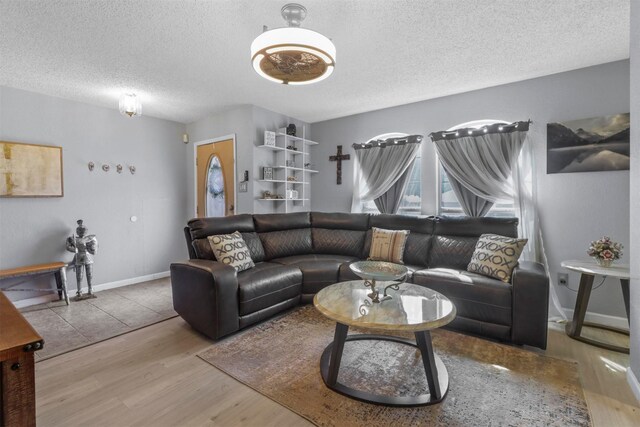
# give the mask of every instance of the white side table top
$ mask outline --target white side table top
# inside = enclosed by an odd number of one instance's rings
[[[610,267],[603,267],[593,260],[584,261],[586,260],[566,260],[561,263],[561,267],[586,274],[608,276],[623,279],[630,279],[630,269],[628,264],[619,264],[614,262]]]

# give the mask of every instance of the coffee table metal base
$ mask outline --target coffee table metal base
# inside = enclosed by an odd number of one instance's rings
[[[326,347],[321,357],[320,365],[322,377],[327,387],[342,394],[362,401],[390,406],[418,406],[436,404],[443,400],[448,390],[449,378],[445,365],[439,357],[434,354],[429,331],[423,331],[415,332],[416,343],[409,340],[393,336],[364,334],[347,336],[348,326],[337,323],[333,342]],[[381,340],[394,342],[412,346],[419,349],[421,353],[430,393],[414,396],[396,396],[380,395],[351,388],[337,381],[339,369],[345,342],[358,340]]]

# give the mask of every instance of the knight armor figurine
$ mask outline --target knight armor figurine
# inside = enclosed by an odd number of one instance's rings
[[[92,292],[93,254],[95,256],[98,246],[98,242],[96,236],[86,234],[88,230],[83,224],[83,220],[77,220],[76,234],[67,238],[66,243],[66,249],[70,252],[76,253],[71,263],[75,268],[77,283],[77,289],[76,300],[80,300],[86,298],[95,298]],[[88,289],[87,295],[83,297],[81,293],[83,276],[83,268],[86,273]]]

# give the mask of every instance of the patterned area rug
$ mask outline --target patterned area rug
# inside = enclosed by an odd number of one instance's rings
[[[447,367],[450,378],[449,392],[442,403],[430,406],[403,408],[381,406],[357,401],[332,391],[325,386],[319,373],[319,359],[324,348],[332,341],[335,324],[321,315],[311,306],[304,306],[220,341],[199,355],[202,359],[250,387],[320,426],[406,426],[415,425],[478,426],[590,426],[590,419],[575,363],[544,356],[525,350],[443,330],[437,330],[432,333],[435,350]],[[426,380],[419,353],[413,347],[384,341],[355,341],[346,343],[338,381],[356,388],[398,395],[425,393]],[[351,328],[349,334],[371,332]]]

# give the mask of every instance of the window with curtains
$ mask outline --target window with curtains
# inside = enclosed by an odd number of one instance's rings
[[[422,149],[420,149],[416,157],[407,186],[403,195],[401,204],[397,214],[413,216],[421,216],[422,188],[422,178],[421,157]],[[371,213],[380,213],[373,200],[362,203],[362,212]],[[373,138],[374,139],[382,139],[386,136],[395,134],[384,134]]]
[[[439,201],[438,206],[438,213],[441,215],[453,216],[464,215],[462,208],[454,193],[446,173],[436,155],[437,172],[438,178],[437,180]],[[512,217],[516,214],[513,202],[506,202],[502,203],[497,203],[492,207],[487,216],[500,217]],[[506,121],[498,120],[484,119],[460,124],[448,129],[449,131],[461,128],[478,128],[487,125],[500,122],[507,123]]]

